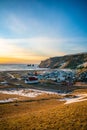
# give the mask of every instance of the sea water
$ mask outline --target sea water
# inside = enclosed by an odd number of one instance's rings
[[[0,64],[0,71],[10,71],[23,70],[28,70],[37,69],[38,67],[39,66],[35,64],[34,66],[29,66],[26,64]]]
[[[18,70],[16,71],[20,70],[18,71],[23,70],[46,70],[46,68],[40,68],[39,69],[38,64],[36,64],[29,66],[26,64],[0,64],[0,71],[14,71]]]

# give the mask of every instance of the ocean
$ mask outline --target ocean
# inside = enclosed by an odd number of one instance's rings
[[[23,70],[32,70],[39,69],[38,65],[36,64],[33,65],[35,66],[29,66],[26,64],[0,64],[0,71],[10,71]]]
[[[38,64],[34,64],[34,66],[32,65],[30,66],[26,64],[0,64],[0,71],[15,71],[28,70],[48,70],[48,68],[40,68],[39,69]]]

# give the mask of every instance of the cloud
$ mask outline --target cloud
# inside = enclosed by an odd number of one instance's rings
[[[11,50],[8,52],[13,52],[13,48],[15,52],[16,51],[18,52],[13,55],[17,54],[16,55],[19,53],[21,54],[20,52],[24,52],[23,54],[26,55],[27,58],[27,55],[34,56],[41,56],[45,57],[54,56],[55,54],[58,55],[63,55],[64,53],[59,51],[58,49],[56,52],[54,43],[58,43],[58,40],[54,39],[47,38],[43,37],[38,38],[40,37],[36,38],[32,38],[20,39],[0,39],[0,42],[2,46],[1,47],[2,49],[6,51],[7,50]],[[4,49],[6,48],[8,47],[8,49]],[[4,52],[3,50],[2,52]]]
[[[32,16],[25,17],[25,16],[21,14],[21,15],[8,11],[9,12],[5,12],[5,15],[4,20],[3,18],[5,28],[9,30],[8,31],[12,32],[13,34],[16,33],[14,34],[19,34],[23,35],[21,34],[30,35],[35,34],[36,36],[39,32],[39,34],[43,32],[42,30],[44,29],[44,28],[41,21],[36,18],[35,18]]]
[[[82,37],[78,38],[58,38],[42,37],[33,37],[35,38],[19,39],[21,40],[21,44],[24,43],[26,43],[27,48],[32,48],[30,49],[34,52],[36,52],[36,54],[50,57],[51,56],[58,56],[67,54],[72,53],[76,53],[84,51],[87,51],[87,47],[86,49],[87,43],[87,38],[80,38]],[[77,49],[77,50],[74,49],[78,48]],[[86,46],[83,45],[85,44]]]
[[[6,39],[0,38],[0,63],[2,59],[1,57],[2,57],[6,60],[7,59],[12,60],[10,61],[15,61],[16,58],[18,62],[20,61],[24,62],[22,61],[30,63],[28,62],[30,61],[31,62],[32,60],[33,63],[37,62],[41,62],[39,61],[43,60],[47,58],[47,56],[40,55],[36,52],[32,50],[30,50],[32,49],[28,47],[28,48],[21,45],[21,44],[25,42],[25,45],[27,43],[27,39]],[[13,60],[12,59],[13,57]]]
[[[0,56],[6,56],[10,57],[8,56],[13,57],[17,57],[15,58],[19,57],[17,58],[22,58],[22,57],[26,59],[27,57],[28,59],[28,55],[29,57],[34,56],[34,53],[30,50],[28,49],[27,51],[27,48],[24,48],[20,45],[17,44],[21,42],[21,40],[17,39],[0,39]]]
[[[14,32],[19,33],[23,33],[27,31],[27,27],[23,21],[23,20],[18,17],[16,17],[18,16],[12,13],[9,14],[7,14],[7,16],[5,20],[7,28]]]
[[[15,36],[17,37],[18,35],[22,37],[35,36],[39,36],[43,35],[46,36],[53,32],[51,27],[51,29],[50,30],[50,26],[45,23],[47,22],[43,22],[43,20],[38,18],[38,17],[33,16],[32,13],[27,12],[30,14],[28,14],[26,13],[25,15],[21,13],[22,14],[20,14],[16,12],[15,13],[10,11],[9,9],[8,11],[6,10],[4,14],[3,19],[1,19],[3,28],[7,31],[5,32],[4,31],[4,36],[5,34],[9,37],[10,36]],[[7,32],[8,30],[8,33],[5,33]]]
[[[85,38],[75,38],[69,39],[71,38],[67,39],[69,38],[63,39],[54,38],[44,37],[34,37],[32,38],[12,39],[0,38],[0,56],[5,56],[23,59],[27,60],[31,60],[36,61],[36,60],[40,62],[40,61],[50,57],[57,56],[59,56],[67,54],[82,52],[87,51],[87,47],[86,49],[87,44],[86,45],[85,47],[84,44],[81,43],[87,43],[87,41],[87,39]]]

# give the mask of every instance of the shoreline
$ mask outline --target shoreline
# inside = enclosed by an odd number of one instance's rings
[[[52,69],[44,68],[40,68],[38,69],[32,69],[20,70],[0,70],[0,72],[18,72],[23,71],[21,72],[26,71],[41,71],[50,70]]]

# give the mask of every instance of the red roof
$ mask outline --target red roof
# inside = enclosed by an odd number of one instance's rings
[[[38,78],[36,77],[29,77],[29,80],[32,81],[38,80]]]

